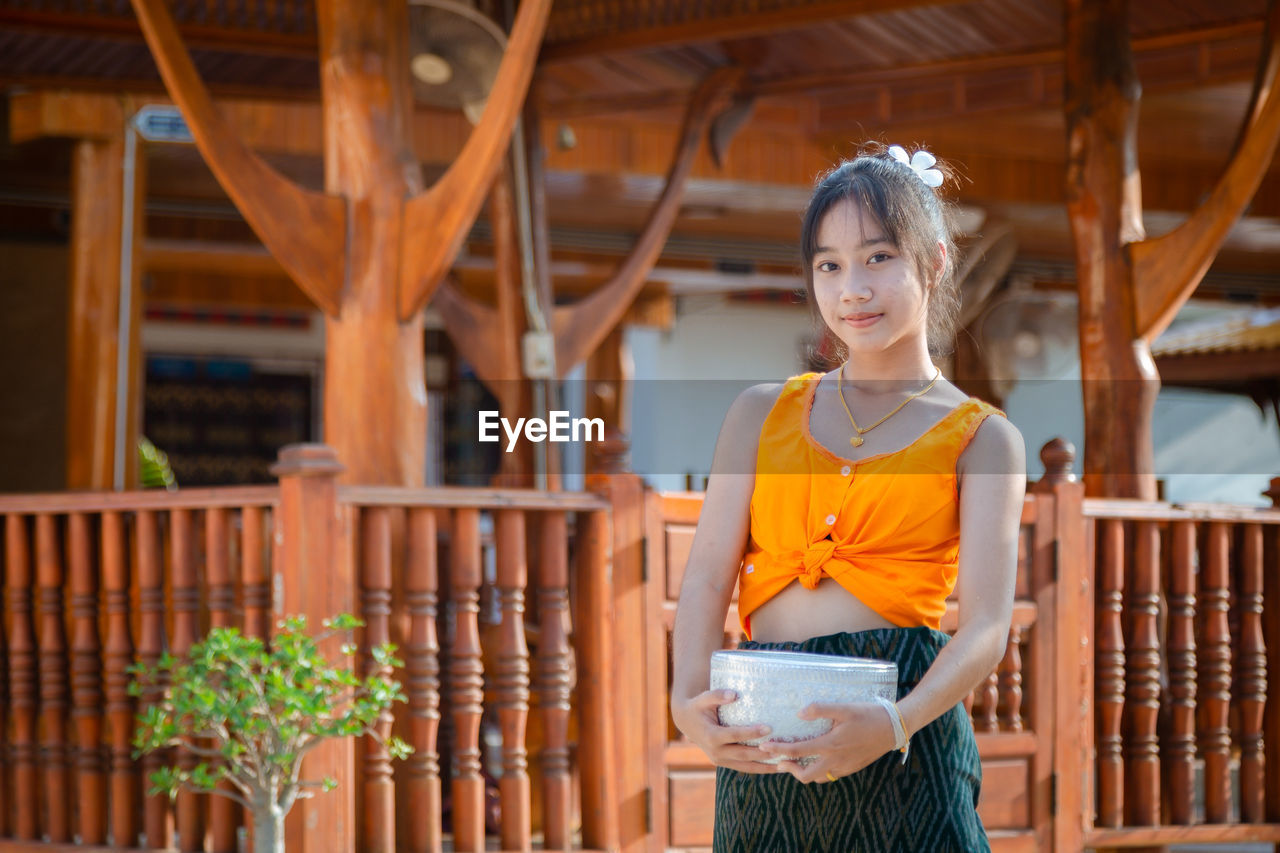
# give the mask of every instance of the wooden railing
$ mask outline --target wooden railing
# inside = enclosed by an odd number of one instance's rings
[[[319,618],[346,608],[362,617],[361,646],[387,639],[399,644],[408,701],[382,722],[416,747],[410,760],[395,763],[371,742],[333,758],[344,781],[338,790],[302,805],[290,851],[389,851],[577,849],[635,851],[701,847],[710,825],[709,764],[671,729],[666,707],[666,637],[701,496],[648,495],[634,474],[605,478],[581,495],[494,489],[395,489],[336,485],[339,467],[327,448],[311,446],[282,453],[278,487],[3,497],[3,629],[0,633],[0,853],[64,844],[86,849],[233,851],[243,842],[244,816],[220,797],[180,796],[175,803],[146,795],[145,774],[172,755],[133,760],[130,744],[138,706],[128,692],[128,664],[183,650],[214,625],[235,625],[264,636],[277,616],[298,611]],[[1023,508],[1014,621],[1004,660],[968,701],[984,764],[982,814],[997,850],[1069,850],[1280,840],[1280,510],[1091,499],[1061,475],[1071,463],[1059,453],[1054,475],[1031,487]],[[729,614],[725,642],[735,640],[736,614]],[[348,836],[311,831],[326,821]]]
[[[1092,650],[1093,729],[1079,732],[1082,744],[1093,744],[1094,809],[1086,824],[1088,845],[1096,847],[1132,847],[1184,842],[1280,841],[1280,701],[1280,559],[1280,511],[1218,505],[1186,505],[1120,500],[1086,499],[1083,503],[1087,554],[1073,579],[1093,588],[1094,618],[1083,639]]]
[[[0,851],[35,849],[51,842],[85,848],[233,852],[242,844],[244,816],[224,798],[181,794],[175,803],[146,795],[145,774],[174,756],[131,757],[137,703],[128,693],[128,664],[184,651],[211,627],[230,624],[264,637],[277,617],[328,600],[362,617],[361,648],[389,639],[398,644],[407,701],[383,721],[416,748],[409,760],[394,764],[371,740],[360,745],[344,786],[294,809],[317,809],[295,825],[300,850],[484,850],[496,841],[502,850],[615,848],[617,804],[609,800],[615,758],[608,687],[609,647],[600,634],[610,621],[610,505],[598,495],[505,490],[335,487],[337,465],[318,465],[315,454],[289,463],[282,454],[280,487],[0,497],[3,528],[4,627],[0,658]],[[327,812],[353,815],[351,842],[316,836],[310,827]]]
[[[176,832],[187,839],[207,834],[213,850],[234,850],[240,818],[228,801],[182,796],[173,809],[165,798],[144,797],[144,776],[163,760],[154,756],[136,762],[131,755],[137,705],[128,692],[128,666],[136,660],[153,664],[166,649],[180,654],[212,626],[234,624],[262,636],[270,623],[271,525],[278,489],[267,487],[116,494],[75,494],[0,498],[0,514],[4,514],[4,676],[1,680],[4,743],[0,793],[0,838],[153,848],[168,848]]]

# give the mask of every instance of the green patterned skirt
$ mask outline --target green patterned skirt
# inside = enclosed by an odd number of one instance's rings
[[[901,764],[901,754],[891,751],[862,770],[829,783],[802,784],[789,774],[745,774],[719,766],[716,777],[714,853],[973,853],[991,850],[976,808],[980,792],[981,767],[972,725],[961,703],[912,736],[907,763]],[[926,627],[872,630],[815,637],[802,642],[762,643],[743,641],[741,649],[778,649],[881,659],[896,662],[899,674],[898,699],[911,692],[949,638],[946,634]]]

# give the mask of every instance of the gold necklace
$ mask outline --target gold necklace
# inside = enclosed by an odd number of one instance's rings
[[[858,426],[843,395],[842,384],[844,370],[848,363],[840,367],[837,382],[838,395],[856,434],[850,438],[850,445],[857,447],[864,443],[862,435],[882,423],[898,411],[911,400],[926,393],[936,382],[941,374],[940,369],[936,368],[937,372],[932,381],[922,390],[911,394],[890,412],[870,426],[863,428]]]

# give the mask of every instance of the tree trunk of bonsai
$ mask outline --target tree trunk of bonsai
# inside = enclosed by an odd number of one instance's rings
[[[285,810],[274,803],[259,804],[253,811],[253,853],[284,853],[285,847],[284,842]]]

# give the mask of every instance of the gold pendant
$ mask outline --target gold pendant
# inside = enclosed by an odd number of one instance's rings
[[[850,444],[855,447],[862,445],[864,440],[860,435],[856,435],[850,438]]]

